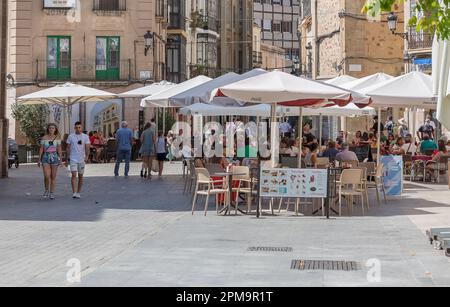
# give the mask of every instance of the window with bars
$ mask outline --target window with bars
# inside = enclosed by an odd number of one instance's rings
[[[93,10],[96,11],[126,11],[126,0],[94,0],[94,5]]]

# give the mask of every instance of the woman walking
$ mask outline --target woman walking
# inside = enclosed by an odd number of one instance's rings
[[[143,168],[141,171],[141,177],[146,178],[151,178],[151,169],[153,160],[155,155],[156,135],[156,128],[148,122],[144,128],[144,130],[141,136],[141,150],[140,152],[142,156],[143,162]]]
[[[44,198],[55,199],[54,195],[55,191],[57,172],[59,167],[61,163],[62,152],[61,139],[59,135],[58,129],[55,124],[48,124],[46,131],[46,135],[43,136],[40,142],[40,146],[38,168],[42,165],[44,177],[44,182],[45,190],[43,196]]]
[[[172,165],[173,159],[173,155],[172,146],[174,139],[172,130],[168,132],[167,141],[167,154],[166,158]]]
[[[162,131],[159,131],[158,133],[157,148],[157,159],[159,163],[159,175],[161,178],[163,170],[164,162],[166,159],[166,145],[167,147],[166,139],[164,136]]]

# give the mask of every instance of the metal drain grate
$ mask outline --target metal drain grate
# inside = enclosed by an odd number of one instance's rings
[[[296,270],[321,270],[344,271],[356,271],[361,270],[360,264],[354,261],[335,261],[329,260],[331,261],[325,260],[292,260],[291,269]]]
[[[260,251],[265,252],[293,252],[293,248],[289,247],[250,247],[249,246],[248,251],[256,252]]]

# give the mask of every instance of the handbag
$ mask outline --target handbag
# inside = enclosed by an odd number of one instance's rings
[[[155,158],[152,162],[151,169],[151,171],[155,172],[159,172],[159,160],[158,162]]]

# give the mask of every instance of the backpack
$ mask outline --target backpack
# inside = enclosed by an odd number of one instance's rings
[[[402,130],[401,131],[401,136],[404,138],[408,136],[409,132],[408,127],[405,125],[401,125]]]

